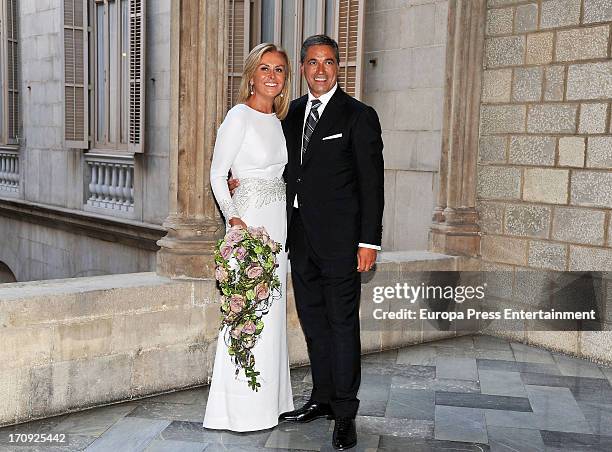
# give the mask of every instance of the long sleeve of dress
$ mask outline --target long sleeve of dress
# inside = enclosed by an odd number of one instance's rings
[[[235,108],[230,110],[220,127],[217,134],[210,171],[210,181],[213,193],[227,222],[234,217],[239,217],[238,211],[233,201],[227,185],[228,173],[242,146],[246,131],[246,116],[239,110]]]

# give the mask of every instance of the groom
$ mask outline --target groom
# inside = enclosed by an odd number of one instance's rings
[[[355,418],[359,403],[357,396],[360,383],[360,329],[359,320],[360,272],[369,271],[374,264],[381,242],[384,198],[382,140],[379,119],[374,109],[349,96],[338,86],[339,54],[337,42],[327,36],[317,35],[305,40],[301,49],[301,70],[308,84],[309,92],[291,103],[289,112],[283,123],[288,152],[288,162],[285,172],[287,192],[288,247],[297,311],[306,338],[312,373],[313,387],[310,399],[304,406],[294,411],[281,414],[279,420],[307,422],[320,417],[335,418],[333,446],[340,451],[356,445]]]

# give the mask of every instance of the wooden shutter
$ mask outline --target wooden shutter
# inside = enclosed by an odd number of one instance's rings
[[[7,100],[7,138],[8,144],[18,144],[19,132],[20,112],[19,107],[18,48],[18,44],[17,40],[18,36],[17,21],[18,12],[17,5],[17,0],[7,0],[6,7],[7,5],[5,24],[6,22],[6,30],[7,82],[7,91],[5,92]]]
[[[146,0],[129,0],[129,38],[130,42],[129,71],[129,132],[128,151],[133,152],[144,152],[145,125],[145,87],[146,83],[145,70],[145,38],[146,32],[145,28],[146,18],[145,14],[146,8]]]
[[[336,19],[336,38],[339,44],[340,56],[340,67],[338,77],[339,84],[348,94],[359,99],[362,93],[361,81],[362,77],[363,44],[364,26],[365,0],[337,0],[335,13]]]
[[[64,86],[65,120],[65,146],[71,148],[88,149],[89,145],[88,122],[88,53],[87,0],[64,0],[64,73],[65,77]]]
[[[244,63],[250,49],[249,45],[250,27],[250,0],[228,0],[227,10],[228,20],[228,39],[227,82],[226,105],[228,111],[237,101],[241,78],[244,67]]]

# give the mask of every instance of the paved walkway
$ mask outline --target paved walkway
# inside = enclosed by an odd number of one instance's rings
[[[357,420],[359,440],[356,450],[447,451],[469,451],[612,450],[612,369],[527,346],[485,336],[475,336],[435,342],[363,357],[360,411]],[[199,452],[212,451],[331,450],[332,421],[319,420],[303,425],[285,423],[271,430],[248,434],[208,431],[201,427],[207,396],[207,388],[198,388],[0,429],[0,451],[50,450]],[[65,433],[67,442],[62,446],[19,447],[9,442],[11,433]],[[305,401],[310,391],[311,379],[308,366],[292,370],[293,388],[297,407]]]

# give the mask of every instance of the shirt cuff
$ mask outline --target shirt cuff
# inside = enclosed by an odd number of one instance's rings
[[[363,243],[359,243],[358,246],[364,248],[374,249],[380,251],[381,249],[381,247],[376,245],[367,244]]]

